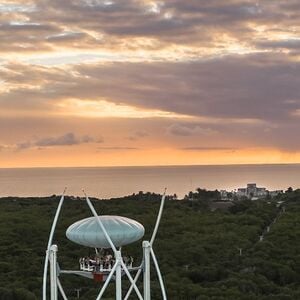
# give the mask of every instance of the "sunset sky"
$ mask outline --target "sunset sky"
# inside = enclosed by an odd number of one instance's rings
[[[24,1],[5,0],[0,3],[0,167],[86,166],[216,164],[267,163],[300,163],[300,0],[255,1],[241,0],[176,0],[158,1],[136,0],[40,0]]]

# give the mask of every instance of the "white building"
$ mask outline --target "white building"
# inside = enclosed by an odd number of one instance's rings
[[[256,183],[248,183],[246,188],[238,188],[236,193],[238,197],[246,197],[250,199],[256,199],[267,196],[269,192],[267,190],[265,187],[257,187]]]

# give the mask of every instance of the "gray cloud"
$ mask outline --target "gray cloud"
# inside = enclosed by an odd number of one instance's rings
[[[199,47],[215,47],[223,33],[241,43],[256,45],[255,31],[250,25],[263,25],[267,33],[281,28],[298,27],[300,14],[298,0],[283,1],[285,0],[256,2],[249,0],[230,0],[221,2],[216,0],[206,1],[202,0],[194,1],[170,0],[163,2],[152,3],[140,0],[121,0],[109,2],[101,1],[84,1],[72,0],[68,1],[52,0],[35,0],[31,6],[16,1],[16,6],[7,4],[6,11],[4,4],[0,8],[6,12],[0,16],[0,29],[1,51],[12,51],[23,50],[32,51],[51,50],[55,46],[62,46],[93,49],[97,46],[106,47],[124,47],[127,37],[151,37],[160,42],[159,48],[171,44],[195,45]],[[132,43],[125,46],[129,49],[136,47]],[[140,43],[138,48],[149,47]],[[96,36],[88,33],[95,32]],[[13,35],[7,34],[14,31]]]
[[[281,40],[264,40],[258,41],[257,40],[256,45],[262,48],[276,48],[274,49],[280,48],[291,49],[295,49],[299,50],[300,48],[300,39],[285,39]]]
[[[1,22],[1,15],[0,18],[0,52],[10,52],[19,51],[23,52],[36,51],[40,51],[51,50],[51,46],[44,41],[45,37],[50,34],[54,34],[58,29],[57,25],[46,24],[35,22],[29,22],[17,21],[15,20],[16,16],[13,15],[10,22]]]
[[[89,80],[83,80],[83,84],[72,88],[79,97],[95,97],[95,93],[100,94],[105,97],[129,104],[143,107],[154,108],[190,115],[232,118],[250,118],[266,120],[275,120],[289,118],[290,112],[299,106],[300,97],[298,80],[300,73],[300,67],[284,55],[273,56],[262,54],[237,57],[230,57],[202,62],[137,64],[112,64],[108,66],[81,66],[77,67],[78,72],[89,76]],[[294,99],[296,103],[287,103],[289,99]]]
[[[41,147],[60,146],[67,146],[79,144],[84,143],[88,143],[93,141],[93,138],[92,138],[88,136],[76,137],[75,134],[70,132],[71,133],[66,133],[65,135],[54,137],[45,137],[47,138],[38,139],[35,143],[35,145]]]
[[[17,143],[16,146],[17,150],[24,150],[32,147],[33,146],[32,142],[29,141],[25,142]]]
[[[49,137],[39,138],[33,141],[29,141],[16,144],[17,151],[18,150],[23,150],[34,147],[39,147],[44,148],[44,147],[65,146],[71,146],[80,144],[93,142],[94,140],[93,138],[87,135],[79,137],[78,137],[73,133],[70,132],[63,135],[54,137]]]
[[[12,69],[8,66],[0,72],[3,79],[17,85],[10,91],[2,94],[0,102],[2,107],[35,106],[51,108],[51,104],[58,100],[67,98],[92,99],[105,98],[116,103],[123,103],[140,107],[164,110],[189,115],[228,118],[243,118],[264,120],[269,121],[290,119],[292,112],[300,107],[300,93],[298,81],[300,74],[300,67],[287,55],[256,54],[236,57],[232,56],[212,60],[175,63],[117,63],[90,65],[92,64],[74,66],[71,70],[66,71],[59,68],[44,68],[40,66],[12,65]],[[25,88],[24,84],[33,86],[42,85],[39,89]],[[30,72],[31,76],[27,76]]]
[[[217,133],[216,130],[214,130],[210,128],[205,128],[198,125],[185,125],[177,123],[175,124],[173,124],[167,128],[167,132],[170,134],[177,136],[185,136],[198,135],[202,136],[209,135],[213,135]]]
[[[127,138],[132,141],[136,141],[148,136],[149,136],[149,133],[145,131],[135,131],[132,135]]]
[[[252,1],[241,1],[231,0],[221,3],[218,1],[191,1],[173,0],[167,1],[161,4],[157,3],[155,8],[151,5],[147,4],[143,1],[132,0],[122,1],[115,1],[109,5],[105,5],[103,1],[59,1],[46,1],[45,5],[52,7],[46,16],[53,18],[58,23],[63,23],[74,24],[76,21],[84,27],[95,30],[100,30],[106,33],[120,36],[124,35],[145,36],[159,37],[163,39],[172,39],[180,42],[183,40],[182,36],[189,34],[192,43],[192,35],[201,37],[200,33],[204,32],[203,27],[213,32],[215,27],[220,31],[226,31],[234,35],[238,32],[249,31],[248,25],[249,21],[255,22],[259,24],[268,24],[276,20],[277,24],[281,22],[293,23],[293,18],[289,17],[287,22],[287,14],[291,14],[290,6],[284,7],[285,1],[278,1],[272,3],[266,2],[256,3]],[[298,1],[290,1],[290,5],[297,2]],[[38,18],[37,13],[31,14]],[[292,14],[297,15],[295,9]],[[64,11],[63,15],[59,12]]]

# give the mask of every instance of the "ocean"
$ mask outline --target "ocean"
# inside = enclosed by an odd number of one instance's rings
[[[60,195],[66,186],[67,188],[67,195],[82,196],[82,188],[86,191],[89,196],[105,199],[124,196],[141,191],[148,192],[162,193],[166,186],[168,194],[177,194],[180,199],[190,191],[199,187],[211,190],[218,189],[225,189],[230,191],[241,187],[245,187],[247,183],[256,183],[260,187],[265,187],[270,190],[285,189],[289,187],[296,188],[300,188],[300,164],[280,164],[276,165],[231,165],[209,166],[178,166],[132,167],[91,167],[69,168],[28,168],[0,169],[0,197],[9,196],[32,196],[36,197],[41,196]]]

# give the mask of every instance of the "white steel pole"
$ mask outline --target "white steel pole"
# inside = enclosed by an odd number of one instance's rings
[[[133,289],[133,284],[131,284],[131,285],[124,299],[124,300],[128,300],[128,299],[130,296]],[[137,280],[138,280],[142,270],[141,267],[137,272],[134,279],[134,284],[136,284]]]
[[[143,270],[143,275],[144,293],[144,300],[149,300],[151,299],[150,280],[150,252],[151,246],[149,242],[150,241],[143,241],[143,255],[144,259]]]
[[[151,255],[153,260],[153,262],[155,266],[159,280],[161,288],[162,296],[163,296],[163,300],[167,300],[166,292],[165,289],[162,276],[160,271],[158,263],[154,252],[152,248],[150,248]]]
[[[166,195],[166,189],[167,191],[166,187],[164,193],[162,197],[160,206],[159,211],[156,222],[155,227],[153,231],[152,236],[150,242],[151,246],[152,246],[156,237],[157,232],[159,227],[162,215],[165,201]]]
[[[127,276],[131,284],[136,292],[137,295],[140,300],[143,300],[143,298],[137,286],[136,285],[135,281],[132,277],[130,273],[127,268],[127,267],[123,261],[124,260],[121,260],[121,264],[123,268],[123,270]]]
[[[57,276],[57,281],[58,287],[62,297],[64,300],[68,300],[62,286],[60,281],[58,277]]]
[[[107,278],[105,281],[105,282],[97,298],[96,299],[96,300],[100,300],[102,297],[112,277],[115,271],[117,266],[117,261],[114,265]]]
[[[43,283],[43,300],[47,300],[46,299],[47,292],[46,294],[47,286],[47,275],[49,259],[49,251],[52,244],[53,237],[54,233],[57,223],[60,212],[64,201],[64,197],[66,190],[66,188],[65,188],[61,197],[54,219],[50,233],[47,248],[46,255],[44,264]]]
[[[50,248],[49,258],[50,260],[50,299],[53,300],[57,300],[57,290],[58,292],[57,285],[57,253],[58,249],[57,245],[52,245]]]
[[[106,239],[110,245],[110,246],[113,251],[116,257],[116,252],[117,252],[116,248],[107,232],[101,220],[100,215],[99,217],[96,211],[89,198],[83,190],[84,194],[86,198],[87,203],[91,211],[99,225],[106,238]]]
[[[116,268],[116,300],[122,300],[122,277],[121,262],[122,258],[121,253],[120,251],[117,251],[116,254],[117,267]]]

